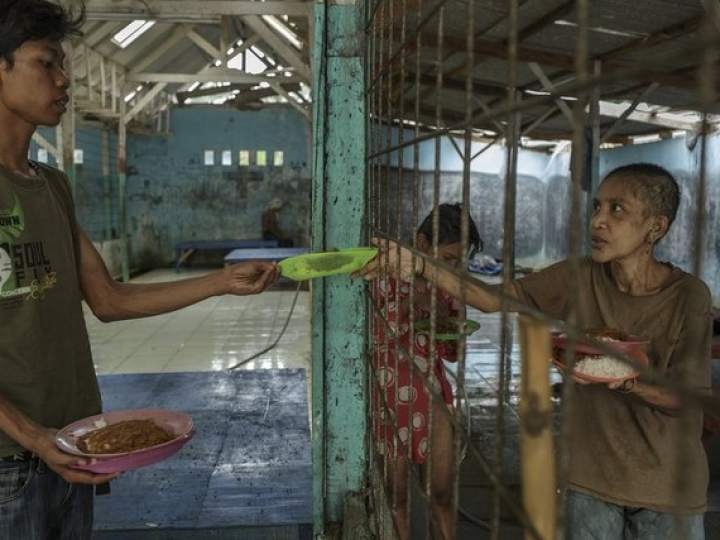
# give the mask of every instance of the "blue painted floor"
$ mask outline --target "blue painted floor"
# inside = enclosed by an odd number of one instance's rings
[[[106,375],[100,378],[105,410],[152,407],[180,410],[193,416],[197,432],[193,440],[175,457],[153,466],[126,473],[113,482],[111,495],[96,498],[96,531],[160,531],[168,529],[203,530],[307,524],[312,522],[312,484],[310,438],[305,373],[304,369],[272,369],[251,371]]]

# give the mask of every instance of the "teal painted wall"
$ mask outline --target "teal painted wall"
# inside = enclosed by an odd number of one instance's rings
[[[289,107],[272,108],[259,111],[244,111],[214,106],[194,106],[172,109],[169,135],[130,135],[128,142],[128,214],[129,228],[135,257],[156,258],[144,265],[168,262],[173,256],[173,247],[178,241],[193,240],[259,238],[261,234],[261,215],[268,202],[276,196],[287,203],[280,213],[281,228],[299,245],[309,245],[310,172],[309,141],[310,133],[307,121],[300,113]],[[250,150],[251,166],[238,165],[240,150]],[[266,166],[255,165],[257,150],[265,150],[268,162]],[[214,150],[215,166],[204,165],[205,150]],[[283,151],[283,166],[273,166],[274,151]],[[231,151],[231,166],[221,165],[222,151]]]
[[[314,527],[316,535],[324,535],[327,523],[342,521],[342,505],[347,495],[365,488],[366,454],[366,306],[362,283],[350,280],[346,275],[316,281],[313,286],[312,343],[313,373],[313,425]],[[317,250],[364,245],[366,241],[363,225],[365,196],[364,184],[365,142],[364,75],[361,57],[363,53],[360,31],[360,14],[357,6],[316,3],[314,73],[315,103],[314,116],[313,249]]]
[[[128,134],[127,214],[131,249],[131,268],[138,269],[165,266],[173,260],[175,243],[187,240],[258,238],[261,234],[261,214],[268,202],[276,196],[287,203],[280,213],[281,228],[299,245],[309,245],[311,189],[310,170],[310,129],[307,120],[292,107],[277,107],[256,111],[244,111],[214,106],[194,106],[172,109],[170,134]],[[111,179],[103,177],[101,163],[101,127],[80,125],[76,134],[76,148],[83,150],[84,163],[76,166],[75,198],[79,222],[93,241],[104,240],[106,234],[115,239],[119,233],[116,164],[117,135],[109,131]],[[251,156],[251,166],[239,166],[239,150],[248,150]],[[215,166],[204,166],[204,150],[215,151]],[[255,162],[258,149],[266,152],[268,166],[258,166]],[[55,130],[42,128],[38,131],[54,145]],[[275,151],[283,151],[283,165],[274,167],[273,160]],[[231,166],[221,164],[222,151],[231,151]],[[30,151],[31,158],[37,159],[39,147],[33,142]],[[58,166],[52,156],[48,164]]]

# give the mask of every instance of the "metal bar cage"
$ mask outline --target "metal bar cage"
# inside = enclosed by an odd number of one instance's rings
[[[699,168],[695,181],[694,220],[685,221],[691,236],[685,270],[701,277],[707,256],[708,142],[714,123],[719,14],[715,2],[698,3],[679,24],[677,16],[660,28],[660,17],[643,31],[607,27],[602,15],[619,7],[612,2],[508,0],[370,0],[365,3],[367,142],[367,232],[382,248],[376,278],[369,282],[368,421],[372,446],[369,469],[375,532],[379,538],[453,538],[473,529],[491,538],[505,538],[518,531],[527,538],[563,537],[568,466],[573,449],[566,417],[577,395],[573,378],[564,378],[561,398],[551,398],[550,328],[565,332],[570,340],[563,360],[570,371],[575,360],[576,341],[586,332],[579,307],[581,265],[589,250],[589,231],[602,151],[650,137],[666,139],[683,129],[688,141],[698,141]],[[521,275],[516,260],[537,237],[518,236],[516,221],[537,193],[528,191],[519,168],[520,155],[535,148],[551,161],[565,151],[568,175],[543,210],[556,212],[563,221],[561,253],[541,253],[534,263],[567,259],[569,307],[562,322],[517,299],[511,284]],[[707,393],[594,339],[590,341],[605,354],[636,368],[642,380],[679,395],[684,445],[696,432],[698,410],[717,415],[720,403]],[[500,276],[481,281],[469,271],[482,242],[473,244],[472,217],[478,222],[480,237],[493,240],[486,263],[502,269]],[[492,317],[464,307],[471,293],[496,296],[500,315]],[[442,215],[445,211],[459,215],[460,227],[449,246]],[[466,318],[479,318],[484,338],[468,337]],[[477,164],[484,159],[497,165],[494,184]],[[679,506],[686,488],[682,474],[675,474],[675,491]],[[680,472],[691,454],[681,449],[677,466]],[[441,273],[453,290],[438,287]],[[651,10],[656,3],[647,0],[637,7]],[[634,16],[654,20],[652,11]]]

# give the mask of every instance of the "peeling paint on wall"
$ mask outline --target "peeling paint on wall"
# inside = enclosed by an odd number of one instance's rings
[[[129,216],[135,256],[143,255],[144,260],[171,260],[176,242],[198,240],[259,238],[261,234],[261,214],[270,200],[278,196],[287,203],[280,213],[280,224],[285,233],[299,245],[308,245],[310,194],[311,188],[308,151],[309,143],[306,119],[291,108],[276,108],[259,111],[238,111],[231,109],[208,106],[173,109],[171,121],[173,132],[170,136],[130,136],[127,160],[136,172],[128,177]],[[249,150],[253,156],[257,150],[265,150],[269,158],[267,167],[237,165],[240,150]],[[203,159],[205,149],[215,151],[216,165],[206,166]],[[284,151],[284,165],[274,168],[271,159],[275,151]],[[227,149],[232,153],[232,166],[220,165],[220,157]]]

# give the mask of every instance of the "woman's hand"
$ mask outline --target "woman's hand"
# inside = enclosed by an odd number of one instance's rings
[[[413,265],[413,255],[411,251],[403,247],[398,248],[398,244],[394,241],[385,239],[373,238],[370,243],[377,246],[379,250],[378,256],[372,260],[360,270],[352,275],[356,278],[360,277],[366,280],[372,280],[378,277],[382,269],[387,268],[387,272],[391,275],[407,281],[415,274],[422,274],[417,270],[424,270],[425,260],[416,256],[417,263],[415,267]],[[400,264],[398,277],[398,260]]]
[[[38,428],[33,436],[30,450],[52,470],[60,476],[67,482],[73,484],[86,484],[95,485],[107,483],[115,478],[120,474],[96,474],[72,468],[73,466],[88,465],[88,460],[80,457],[64,453],[57,448],[55,441],[57,430],[44,428]]]
[[[632,378],[633,379],[627,379],[622,381],[612,382],[607,385],[610,390],[616,390],[620,391],[624,393],[632,393],[632,392],[636,385],[636,379]]]
[[[220,294],[249,295],[257,294],[262,292],[277,281],[280,275],[279,267],[276,263],[253,261],[228,266],[218,273]]]

